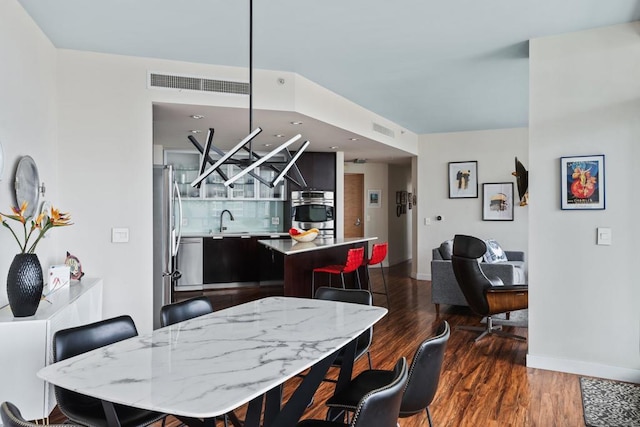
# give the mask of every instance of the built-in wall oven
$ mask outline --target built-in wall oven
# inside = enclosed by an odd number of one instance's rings
[[[314,190],[312,191],[294,191],[291,193],[292,223],[292,227],[307,230],[313,228],[319,229],[319,237],[334,237],[335,233],[334,202],[334,191],[324,191]]]

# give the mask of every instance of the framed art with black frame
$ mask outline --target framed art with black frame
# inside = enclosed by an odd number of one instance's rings
[[[605,155],[591,155],[589,156],[583,156],[561,157],[561,210],[605,210]]]
[[[448,169],[449,198],[478,198],[478,192],[477,161],[465,161],[463,162],[448,162]]]
[[[514,221],[513,198],[513,183],[507,182],[501,183],[483,183],[483,221]]]

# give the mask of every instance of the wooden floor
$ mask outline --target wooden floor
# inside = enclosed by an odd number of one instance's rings
[[[525,366],[527,343],[494,336],[473,343],[476,333],[455,329],[456,325],[477,325],[481,319],[462,308],[442,306],[440,318],[436,318],[435,309],[430,302],[430,283],[408,278],[408,265],[404,264],[389,268],[387,278],[391,293],[391,311],[374,328],[373,342],[371,350],[374,368],[391,369],[399,357],[406,356],[410,361],[419,343],[431,335],[441,320],[447,320],[452,328],[438,391],[430,409],[435,427],[478,426],[487,427],[496,426],[584,426],[578,376],[529,368]],[[281,287],[241,288],[234,290],[219,290],[208,293],[216,310],[265,296],[281,294]],[[323,418],[326,410],[323,403],[332,391],[332,383],[323,383],[316,393],[313,404],[304,414],[303,418]],[[399,426],[428,426],[426,416],[422,413],[399,421]],[[372,275],[375,291],[382,288],[381,277],[378,269]],[[285,384],[285,399],[297,385],[300,380],[294,379]],[[367,368],[366,357],[356,362],[354,374]],[[385,295],[374,295],[374,304],[386,306]],[[507,331],[527,336],[527,329],[509,327]],[[170,417],[167,426],[178,426],[178,421]],[[242,417],[243,408],[236,412]],[[59,415],[51,420],[59,421]]]

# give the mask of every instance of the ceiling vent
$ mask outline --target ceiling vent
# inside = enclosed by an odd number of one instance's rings
[[[366,163],[366,159],[357,158],[353,160],[353,163],[358,164],[362,164]]]
[[[375,131],[382,134],[392,138],[395,138],[395,132],[392,130],[386,127],[374,122],[373,125],[373,131]]]
[[[174,75],[151,73],[149,75],[149,87],[154,88],[163,88],[183,90],[187,90],[222,93],[245,95],[249,95],[249,83],[243,82],[228,81],[193,77]]]

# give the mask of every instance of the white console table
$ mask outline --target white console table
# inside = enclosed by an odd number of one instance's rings
[[[71,281],[71,284],[54,292],[41,302],[35,315],[23,318],[15,318],[8,305],[0,310],[0,402],[10,401],[16,405],[26,419],[40,419],[48,416],[56,404],[53,386],[35,376],[39,370],[53,361],[52,338],[56,331],[100,320],[102,319],[102,280],[95,278],[84,278],[80,281]]]

